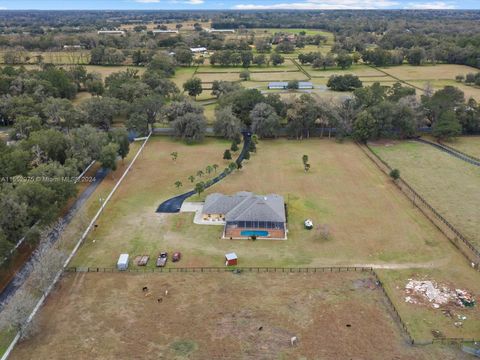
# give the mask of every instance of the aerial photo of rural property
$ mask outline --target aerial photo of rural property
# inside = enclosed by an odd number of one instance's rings
[[[133,0],[0,0],[0,359],[28,359],[303,360],[480,360],[480,2],[476,0],[297,0],[293,1]]]

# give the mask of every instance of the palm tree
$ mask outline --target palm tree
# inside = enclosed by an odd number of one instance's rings
[[[194,182],[195,178],[196,177],[192,175],[188,177],[189,180],[192,184]]]
[[[175,182],[175,185],[177,189],[181,187],[182,186],[183,186],[182,182],[178,180]]]
[[[202,170],[198,170],[200,171],[197,171],[197,176],[201,178],[204,174]]]
[[[203,190],[204,192],[205,186],[204,182],[200,182],[195,185],[195,190],[199,196]]]
[[[178,157],[178,152],[173,152],[169,155],[171,155],[173,161],[177,161],[176,160]]]
[[[212,165],[212,166],[216,174],[217,168],[218,170],[219,165],[215,164]]]
[[[206,172],[209,176],[213,170],[212,166],[208,165],[205,170],[206,170]]]

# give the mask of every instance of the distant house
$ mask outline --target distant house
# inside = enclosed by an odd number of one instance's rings
[[[155,34],[167,34],[172,33],[177,34],[180,32],[177,30],[170,29],[164,30],[160,29],[156,29],[152,31],[154,35]]]
[[[288,87],[288,82],[270,82],[268,85],[268,89],[287,89]],[[310,82],[299,82],[298,85],[298,89],[304,90],[307,89],[313,89],[313,84]]]
[[[194,48],[190,48],[190,50],[194,53],[205,53],[207,52],[207,48],[203,47],[196,47]]]
[[[101,30],[97,32],[100,35],[122,35],[122,37],[125,33],[125,31],[121,30]]]
[[[286,239],[287,230],[286,227],[286,216],[284,200],[282,196],[274,194],[262,195],[256,195],[250,192],[239,192],[234,195],[226,195],[215,193],[207,196],[203,207],[202,214],[203,220],[208,221],[225,221],[223,237],[233,239],[246,239],[250,238],[267,239]]]

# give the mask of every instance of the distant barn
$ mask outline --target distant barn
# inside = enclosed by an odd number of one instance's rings
[[[288,87],[288,82],[270,82],[268,85],[268,89],[287,89]],[[299,82],[298,85],[298,89],[304,90],[307,89],[313,89],[313,84],[310,82]]]
[[[177,30],[169,29],[165,30],[161,29],[157,29],[152,31],[153,34],[168,34],[172,33],[176,34],[180,32]]]
[[[121,30],[101,30],[97,32],[100,35],[122,35],[122,37],[125,33],[125,31]]]

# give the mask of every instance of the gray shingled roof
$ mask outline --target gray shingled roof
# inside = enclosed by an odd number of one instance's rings
[[[232,196],[215,193],[207,196],[203,209],[203,214],[225,214],[226,221],[262,221],[285,222],[286,220],[283,197],[275,194],[271,194],[263,196],[254,194],[249,192],[240,192]]]

